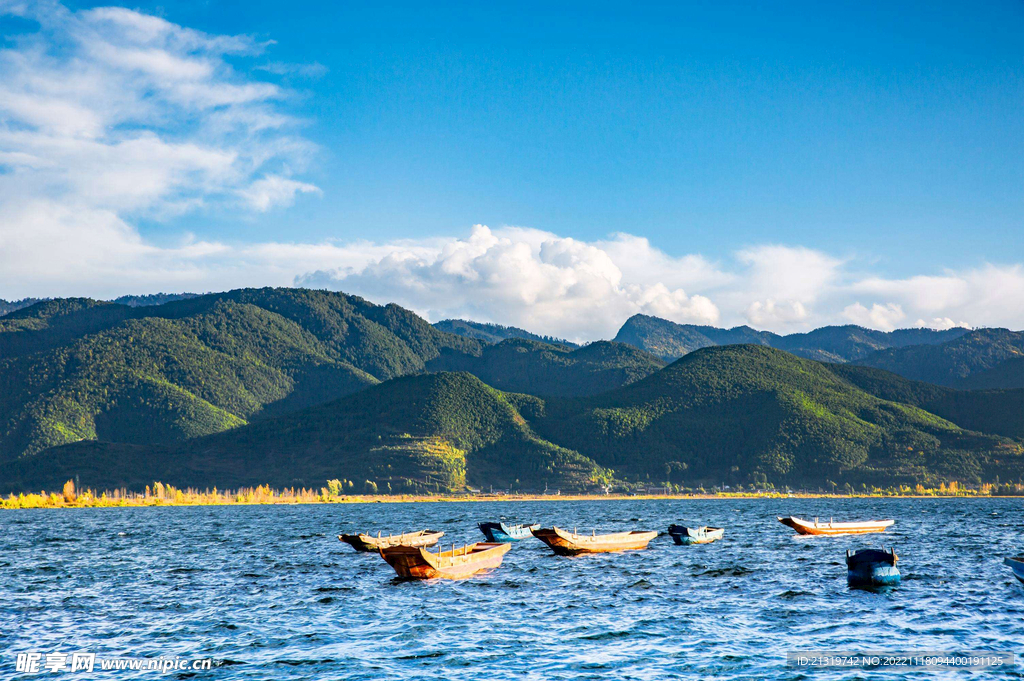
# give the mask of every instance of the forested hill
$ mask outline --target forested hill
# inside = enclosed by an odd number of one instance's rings
[[[175,474],[164,481],[211,485],[314,480],[318,475],[381,484],[403,479],[453,490],[464,484],[586,487],[611,476],[631,484],[669,481],[685,485],[763,482],[818,486],[826,482],[877,483],[1014,480],[1024,477],[1019,451],[1024,438],[1024,390],[1012,389],[1024,345],[1022,334],[1004,330],[952,331],[950,341],[878,350],[857,360],[947,385],[908,380],[881,369],[844,363],[873,343],[932,342],[942,334],[912,330],[880,337],[857,327],[837,327],[786,337],[748,329],[687,328],[712,343],[665,367],[664,360],[623,342],[597,342],[578,348],[513,337],[494,344],[443,331],[407,310],[336,292],[266,288],[193,296],[175,294],[164,304],[121,304],[78,298],[37,301],[0,319],[0,493],[72,470],[129,481]],[[810,353],[843,357],[843,363],[822,364],[768,346],[791,342]],[[654,318],[634,318],[631,329],[673,330]],[[958,390],[969,381],[998,390]]]
[[[1013,356],[998,363],[991,368],[978,370],[971,373],[966,377],[957,382],[958,387],[968,390],[985,389],[1024,389],[1024,355],[1020,356]]]
[[[8,488],[29,489],[51,488],[72,477],[93,488],[125,486],[137,487],[159,480],[183,487],[270,485],[320,488],[327,479],[343,479],[346,492],[413,492],[462,490],[468,484],[535,489],[554,488],[587,489],[609,479],[609,473],[585,457],[539,438],[519,413],[519,407],[536,409],[539,399],[501,393],[465,372],[400,377],[332,402],[180,444],[163,447],[84,442],[37,453],[0,466],[0,477]]]
[[[1005,370],[1000,368],[1003,363],[1024,357],[1024,332],[1001,329],[980,329],[965,334],[954,340],[937,345],[921,345],[881,351],[862,358],[858,363],[887,370],[909,378],[954,387],[1024,387],[1024,384],[1012,384],[1013,364],[1007,364]],[[991,372],[985,379],[977,376],[987,372]]]
[[[0,374],[7,389],[0,393],[0,460],[85,438],[131,443],[172,442],[235,427],[256,418],[331,400],[382,380],[424,371],[425,363],[444,350],[480,353],[480,343],[439,331],[411,312],[394,305],[379,306],[346,294],[298,289],[245,289],[144,307],[133,307],[84,299],[46,300],[0,318]]]
[[[664,369],[630,385],[582,400],[547,400],[544,410],[529,418],[537,432],[550,441],[579,452],[627,477],[674,481],[747,482],[763,479],[777,483],[820,485],[825,481],[878,484],[935,480],[945,476],[965,481],[1019,478],[1024,471],[1024,453],[1018,440],[973,431],[918,406],[877,396],[825,365],[763,346],[737,345],[705,348],[689,354]],[[931,406],[955,396],[955,391],[916,392],[904,386],[909,399]],[[941,407],[952,418],[982,418],[986,407],[946,404]],[[890,390],[895,398],[894,386],[874,385],[875,393]]]
[[[545,396],[576,396],[593,395],[634,382],[659,370],[665,363],[657,358],[627,345],[609,342],[598,342],[575,349],[527,340],[506,340],[498,344],[485,347],[479,356],[452,352],[442,352],[439,357],[427,363],[428,370],[467,371],[477,376],[490,385],[503,390]]]
[[[458,491],[468,485],[534,489],[588,489],[602,483],[705,485],[768,483],[806,487],[915,484],[1020,480],[1024,474],[1021,439],[978,430],[1002,403],[999,391],[962,392],[913,382],[865,367],[833,367],[760,346],[740,345],[702,349],[629,385],[587,398],[542,398],[498,391],[467,373],[441,373],[395,378],[335,401],[185,442],[159,446],[85,442],[42,451],[0,465],[2,491],[47,488],[73,477],[90,486],[138,486],[156,478],[180,486],[284,485],[317,486],[332,478],[354,482],[356,491]]]
[[[675,323],[661,318],[638,314],[627,320],[615,337],[615,341],[629,344],[667,360],[677,359],[692,351],[705,347],[739,344],[758,344],[780,349],[806,358],[830,362],[850,362],[863,358],[879,350],[916,345],[927,345],[947,342],[966,334],[969,330],[958,328],[941,331],[927,329],[903,329],[890,332],[883,332],[852,325],[824,327],[810,332],[792,334],[784,336],[743,326],[728,329]]]
[[[447,319],[434,323],[434,327],[442,331],[478,340],[484,343],[495,344],[508,339],[518,339],[535,341],[572,348],[580,346],[564,339],[536,334],[516,327],[458,319]]]

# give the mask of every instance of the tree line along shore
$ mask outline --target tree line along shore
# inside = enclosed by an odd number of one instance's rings
[[[333,480],[320,489],[296,488],[273,489],[268,485],[220,490],[216,488],[201,490],[181,489],[157,481],[139,492],[122,489],[98,491],[90,489],[78,490],[70,479],[60,491],[14,494],[0,499],[0,508],[7,509],[240,505],[278,505],[345,503],[373,503],[525,501],[613,500],[620,499],[705,499],[728,498],[751,499],[816,498],[989,498],[1024,496],[1024,484],[1014,483],[999,485],[987,484],[974,487],[962,486],[955,482],[928,489],[921,485],[871,489],[860,492],[852,491],[701,490],[681,490],[665,488],[661,491],[611,492],[603,494],[517,493],[512,492],[451,494],[447,493],[390,495],[372,494],[346,494],[340,480]]]

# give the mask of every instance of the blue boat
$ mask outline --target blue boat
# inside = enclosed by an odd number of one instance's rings
[[[723,537],[724,533],[724,528],[716,528],[703,526],[698,528],[690,528],[680,525],[672,525],[668,527],[668,532],[677,545],[687,545],[711,543]]]
[[[902,576],[896,565],[898,558],[894,550],[889,551],[870,549],[864,549],[851,553],[848,549],[846,560],[848,571],[848,585],[852,587],[889,587],[899,585]]]
[[[485,522],[478,525],[489,542],[500,542],[504,543],[518,541],[527,538],[532,537],[532,530],[540,527],[539,524],[530,525],[518,524],[508,524],[500,522]]]
[[[1024,556],[1019,556],[1014,558],[1005,558],[1003,563],[1011,568],[1015,577],[1024,584]]]

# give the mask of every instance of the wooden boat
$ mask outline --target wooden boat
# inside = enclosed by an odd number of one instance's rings
[[[646,548],[649,542],[659,534],[655,531],[634,531],[600,535],[583,535],[556,527],[533,530],[533,535],[549,546],[558,555],[575,555],[589,553],[613,552],[629,550],[637,550]]]
[[[508,543],[492,543],[480,542],[436,553],[430,552],[425,547],[399,546],[392,546],[380,549],[380,554],[395,570],[400,577],[415,579],[459,579],[469,577],[482,571],[498,567],[501,563],[505,554],[512,546]]]
[[[864,549],[851,553],[848,549],[846,560],[848,571],[848,585],[852,587],[878,587],[897,586],[901,580],[901,574],[896,565],[898,558],[894,550],[887,551],[872,549]]]
[[[883,532],[895,522],[894,520],[856,522],[835,522],[831,519],[826,523],[819,522],[819,518],[815,518],[813,522],[790,516],[785,518],[779,517],[780,522],[796,530],[798,534],[809,535],[827,535],[862,534]]]
[[[477,524],[480,530],[481,530],[489,542],[505,542],[518,541],[532,536],[532,530],[540,527],[539,524],[526,525],[524,524],[508,524],[500,522],[486,522]]]
[[[1019,556],[1014,558],[1005,558],[1003,563],[1011,568],[1015,577],[1024,584],[1024,556]]]
[[[376,537],[364,533],[354,534],[342,534],[337,536],[339,540],[349,544],[359,552],[374,552],[386,547],[402,545],[415,547],[422,546],[434,546],[444,534],[443,532],[435,532],[431,530],[422,530],[417,532],[383,536],[379,532]]]
[[[678,545],[704,544],[713,542],[724,537],[724,528],[716,528],[703,526],[695,529],[679,525],[672,525],[667,529],[674,541]]]

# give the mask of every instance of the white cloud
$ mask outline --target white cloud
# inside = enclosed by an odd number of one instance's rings
[[[742,250],[737,253],[737,259],[749,268],[745,275],[750,286],[757,293],[756,297],[778,301],[787,301],[787,305],[796,309],[795,302],[804,305],[815,301],[837,281],[843,261],[818,251],[802,247],[794,247],[779,245],[764,245]]]
[[[789,300],[777,301],[772,298],[754,301],[746,308],[745,317],[750,323],[759,328],[777,329],[805,322],[809,316],[808,311],[802,302],[795,300]]]
[[[268,175],[254,182],[239,192],[246,203],[256,210],[264,212],[273,207],[279,206],[283,207],[292,205],[298,193],[320,193],[320,189],[314,185],[286,178],[276,175]]]
[[[948,271],[938,276],[916,276],[903,279],[887,279],[879,277],[868,277],[851,285],[851,290],[858,294],[871,294],[899,304],[921,320],[932,319],[928,324],[944,325],[957,318],[956,326],[1008,326],[1018,328],[1024,325],[1024,268],[1021,264],[999,265],[989,263],[979,267],[958,271]]]
[[[679,322],[713,324],[719,320],[719,309],[705,296],[692,296],[678,288],[627,280],[610,254],[596,245],[536,230],[516,228],[492,229],[478,224],[466,239],[449,239],[433,250],[415,252],[408,248],[393,248],[387,255],[358,269],[321,271],[300,279],[301,284],[345,289],[375,298],[396,301],[434,318],[460,316],[528,327],[546,333],[580,339],[612,336],[625,318],[636,313],[654,314]]]
[[[843,311],[843,317],[855,324],[885,331],[890,331],[899,327],[900,322],[906,318],[901,306],[894,303],[883,305],[875,303],[869,309],[858,302],[845,307]]]
[[[37,21],[39,30],[16,36],[0,52],[0,242],[1,283],[14,288],[55,288],[58,282],[100,273],[129,281],[147,281],[162,273],[169,284],[196,276],[197,264],[187,260],[191,251],[161,250],[144,243],[133,223],[140,217],[161,219],[215,203],[246,206],[257,212],[292,203],[299,193],[319,193],[314,185],[289,177],[291,169],[303,169],[313,145],[285,130],[297,123],[277,106],[286,93],[273,84],[251,79],[230,66],[227,57],[259,56],[266,46],[244,36],[215,36],[182,27],[162,19],[119,7],[71,11],[57,2],[43,2],[0,3],[0,17],[12,13]]]
[[[323,77],[330,70],[325,66],[317,62],[302,64],[297,64],[276,62],[272,62],[256,67],[262,70],[280,76],[296,76],[304,78],[315,79]]]
[[[945,317],[941,318],[934,318],[929,321],[922,319],[918,319],[914,326],[924,328],[930,328],[940,330],[946,330],[958,327],[970,328],[968,324],[964,322],[954,322],[950,317]]]

